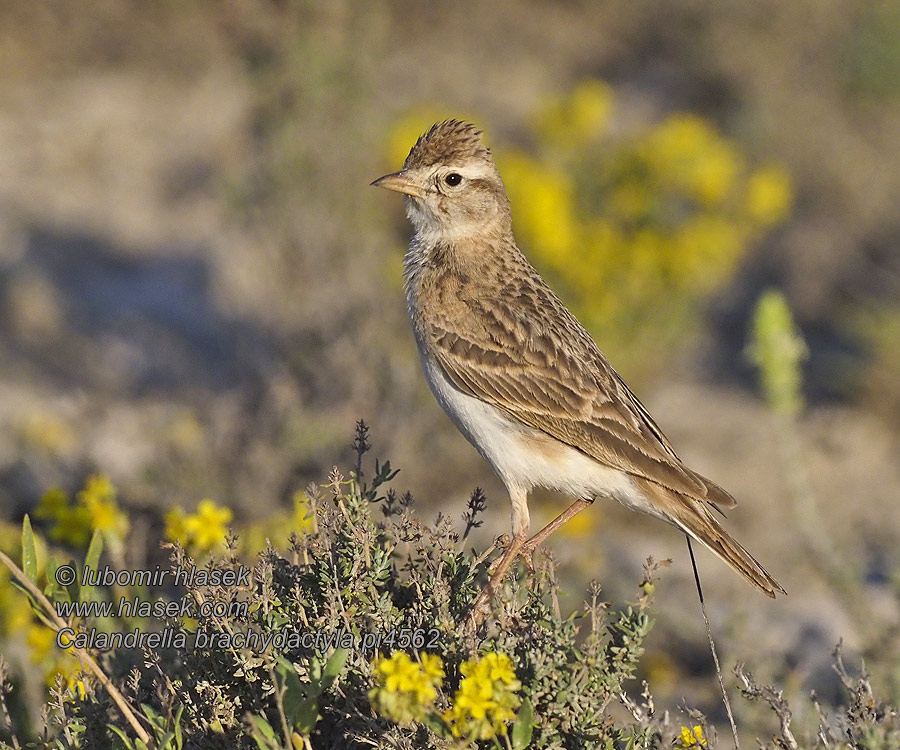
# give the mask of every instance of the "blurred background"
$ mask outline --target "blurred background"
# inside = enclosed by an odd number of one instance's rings
[[[518,2],[483,3],[231,1],[181,3],[96,0],[89,4],[5,1],[0,6],[0,497],[5,548],[12,547],[23,513],[43,510],[45,534],[59,532],[59,514],[108,507],[114,494],[133,536],[119,552],[127,565],[143,565],[159,540],[208,498],[248,526],[293,510],[296,494],[337,465],[349,471],[354,422],[368,421],[376,455],[402,470],[394,484],[413,493],[422,516],[461,515],[475,485],[486,488],[488,507],[478,545],[509,529],[506,492],[433,401],[422,377],[405,313],[399,269],[410,232],[398,197],[368,187],[374,178],[398,168],[416,137],[436,119],[469,118],[484,130],[508,187],[519,245],[591,332],[689,464],[728,488],[740,501],[727,526],[779,579],[791,595],[770,603],[704,551],[697,557],[726,670],[739,659],[801,700],[814,687],[826,701],[838,695],[830,652],[840,638],[866,660],[878,683],[900,692],[897,639],[900,544],[900,5],[890,0]],[[594,577],[614,604],[632,598],[646,556],[674,559],[658,588],[657,621],[644,667],[660,709],[683,700],[720,715],[684,540],[670,528],[600,502],[548,543],[574,607]],[[561,510],[565,498],[537,495],[535,526]],[[27,654],[8,616],[2,626],[5,653]],[[742,702],[738,720],[755,727],[756,708]],[[56,534],[59,543],[84,544],[87,536]],[[31,643],[50,670],[55,661]]]

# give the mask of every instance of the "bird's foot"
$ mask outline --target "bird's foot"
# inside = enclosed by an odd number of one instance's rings
[[[495,559],[488,567],[488,575],[492,577],[495,572],[504,559],[507,551],[513,542],[513,538],[506,534],[502,534],[497,539],[493,546],[496,548],[503,549],[504,553]]]
[[[527,568],[529,575],[533,577],[536,571],[535,557],[536,549],[540,546],[541,540],[535,541],[533,537],[523,544],[519,552],[519,554]]]
[[[507,540],[505,552],[496,560],[492,564],[489,569],[490,578],[487,584],[478,595],[466,616],[464,631],[471,634],[477,631],[490,611],[490,604],[493,597],[502,585],[505,576],[512,564],[518,556],[525,541],[525,535],[521,534]]]

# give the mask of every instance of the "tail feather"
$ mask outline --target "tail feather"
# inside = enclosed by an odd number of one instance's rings
[[[716,509],[725,508],[732,508],[736,506],[737,502],[731,494],[712,481],[701,475],[692,471],[692,475],[703,484],[706,490],[706,501],[718,507]]]
[[[703,545],[751,583],[773,599],[777,593],[787,593],[777,581],[743,546],[730,536],[711,513],[706,501],[686,496],[661,487],[650,482],[646,482],[645,488],[650,490],[658,508],[669,521],[680,528]]]
[[[684,511],[676,513],[674,519],[677,525],[706,547],[718,557],[728,564],[748,581],[773,599],[777,593],[787,593],[777,581],[743,546],[730,536],[704,506],[686,497],[682,507]]]

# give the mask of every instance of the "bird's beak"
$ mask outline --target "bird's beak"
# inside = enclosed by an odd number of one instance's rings
[[[372,182],[371,185],[383,188],[418,198],[424,198],[424,193],[420,186],[404,171],[399,171],[381,177]]]

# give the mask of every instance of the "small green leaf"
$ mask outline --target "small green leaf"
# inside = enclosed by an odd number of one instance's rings
[[[511,738],[513,750],[524,750],[530,745],[533,731],[534,721],[534,715],[533,708],[529,700],[525,698],[520,707],[512,729]]]
[[[263,717],[256,715],[251,715],[249,718],[251,725],[252,736],[261,750],[275,750],[278,746],[273,728]]]
[[[141,709],[151,726],[155,729],[164,729],[165,725],[165,722],[158,712],[150,706],[142,703],[141,705]]]
[[[48,554],[46,566],[46,576],[47,584],[44,589],[44,593],[50,601],[55,601],[61,598],[66,598],[67,595],[63,587],[60,586],[56,580],[56,572],[58,565],[54,555]]]
[[[290,720],[293,723],[297,714],[301,709],[301,705],[307,698],[307,694],[302,685],[291,662],[282,656],[279,656],[277,670],[284,681],[285,690],[283,696],[283,707],[285,714]]]
[[[78,577],[76,574],[76,579],[72,583],[67,585],[66,589],[72,602],[80,601],[80,586]],[[78,570],[77,566],[74,559],[70,559],[67,564],[74,570]]]
[[[346,662],[349,655],[349,650],[345,648],[338,648],[329,658],[325,665],[322,675],[322,691],[327,690],[340,674]]]
[[[100,557],[103,549],[103,535],[99,530],[95,530],[91,539],[86,556],[84,565],[94,571],[98,570]]]
[[[95,530],[93,534],[89,545],[84,564],[86,569],[88,568],[93,571],[97,571],[100,557],[103,547],[103,538],[102,534],[99,530]],[[97,587],[91,586],[84,586],[82,592],[82,597],[84,601],[98,601],[98,596]]]
[[[314,689],[321,693],[320,683],[322,676],[322,663],[320,659],[316,657],[311,659],[309,666],[309,671],[310,681]]]
[[[35,548],[34,536],[29,517],[26,513],[23,521],[22,538],[22,548],[23,570],[28,580],[35,584],[37,583],[37,558]]]
[[[295,727],[297,731],[304,735],[310,735],[314,730],[319,718],[318,703],[318,692],[314,695],[309,697],[300,704],[295,713]]]
[[[174,727],[176,750],[182,750],[183,746],[183,739],[181,725],[181,719],[184,708],[184,704],[180,704],[175,716],[175,723]]]
[[[452,730],[448,723],[438,714],[432,711],[424,716],[423,723],[435,734],[444,739],[453,739]]]
[[[122,742],[124,747],[128,750],[134,750],[134,745],[126,734],[123,730],[111,724],[107,724],[107,728],[113,731],[118,737]]]

